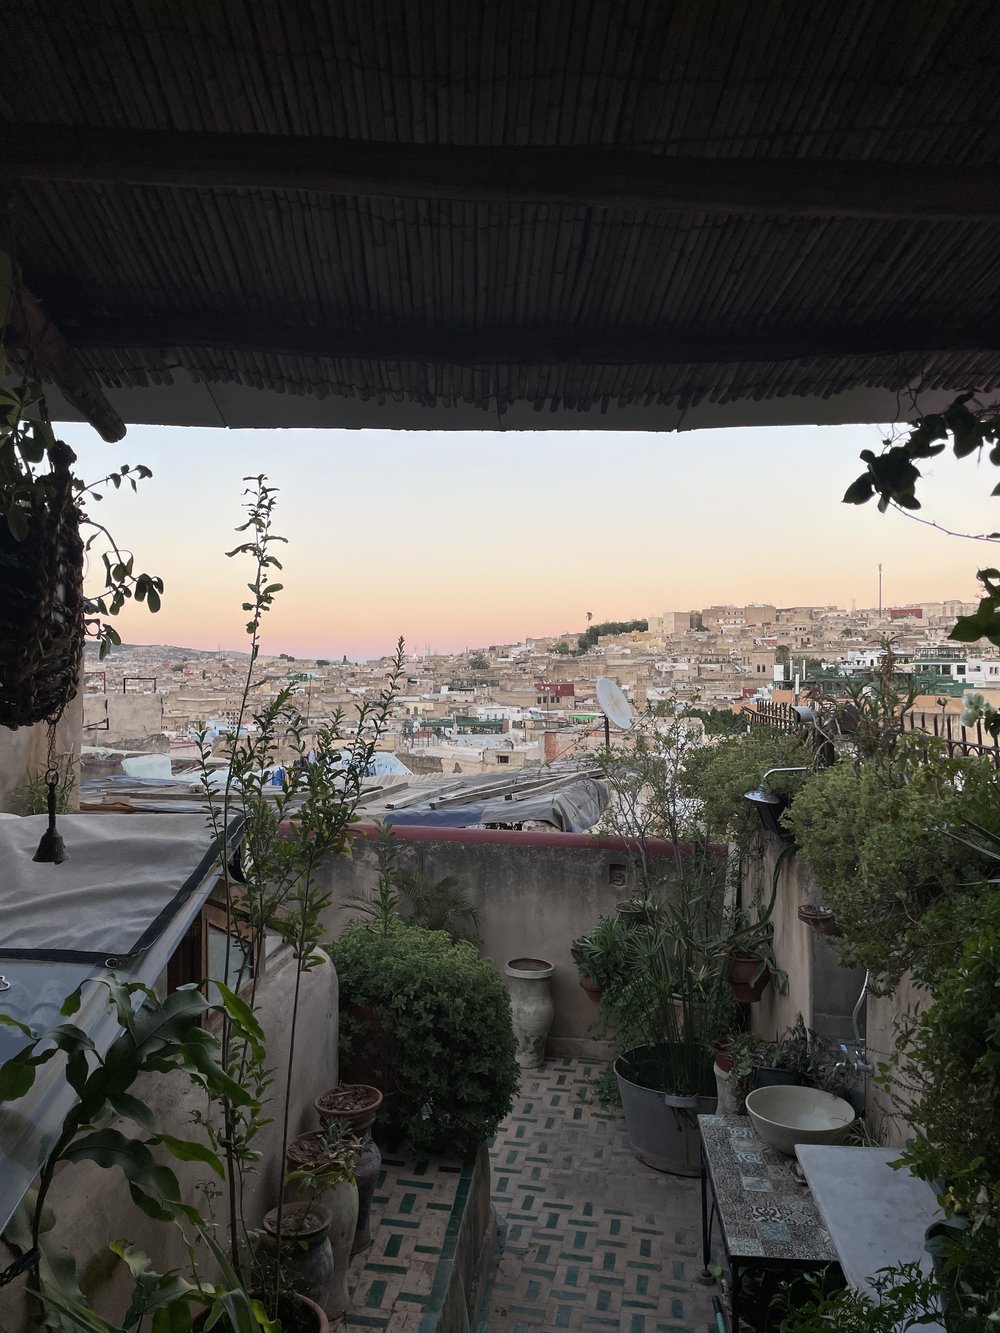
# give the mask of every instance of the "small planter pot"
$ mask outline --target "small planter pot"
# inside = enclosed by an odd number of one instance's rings
[[[601,994],[601,988],[589,978],[581,974],[579,978],[579,984],[593,1004],[598,1004]]]
[[[808,925],[822,935],[829,937],[835,937],[841,934],[833,909],[825,906],[809,904],[803,904],[798,907],[797,911],[798,919]]]
[[[760,966],[760,958],[748,955],[734,954],[729,957],[728,977],[734,997],[739,1003],[753,1003],[759,1001],[770,981],[770,975],[766,968],[756,982],[751,983],[752,979]]]
[[[728,1040],[713,1042],[714,1062],[716,1069],[728,1074],[732,1071],[734,1063],[730,1048],[730,1044]]]
[[[638,1160],[658,1171],[685,1176],[700,1174],[700,1139],[697,1122],[697,1115],[716,1113],[717,1096],[677,1096],[633,1081],[639,1076],[634,1069],[641,1067],[644,1053],[651,1048],[637,1048],[616,1059],[614,1066],[623,1107],[631,1152]]]
[[[551,996],[551,978],[555,966],[542,958],[522,957],[509,960],[505,967],[511,1000],[512,1019],[517,1044],[516,1059],[522,1069],[538,1068],[544,1061],[546,1039],[553,1023],[554,1008]]]
[[[741,1110],[740,1099],[736,1090],[737,1081],[732,1071],[732,1063],[726,1071],[716,1063],[714,1070],[717,1093],[717,1115],[732,1115],[739,1114]]]
[[[656,908],[651,901],[640,898],[621,900],[615,904],[615,912],[617,916],[648,924],[653,924],[656,917]]]

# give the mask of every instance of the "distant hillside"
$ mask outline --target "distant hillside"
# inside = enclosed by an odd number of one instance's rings
[[[140,651],[145,652],[156,651],[167,657],[196,660],[212,659],[218,656],[220,652],[227,658],[249,657],[246,652],[233,650],[229,648],[206,650],[174,645],[131,644],[124,642],[112,650],[112,658],[118,657],[130,651]],[[89,659],[98,660],[99,654],[98,645],[87,642],[84,655]]]

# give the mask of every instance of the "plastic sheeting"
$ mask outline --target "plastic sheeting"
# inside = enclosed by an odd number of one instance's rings
[[[386,813],[385,822],[399,826],[447,827],[458,828],[503,824],[509,826],[532,822],[547,823],[564,832],[587,832],[598,823],[608,799],[607,791],[603,784],[592,779],[582,779],[555,790],[510,800],[499,798],[488,802],[476,801],[433,809],[428,805]]]
[[[111,968],[147,949],[209,872],[218,853],[217,841],[202,815],[112,815],[61,815],[57,824],[69,852],[63,864],[35,863],[32,859],[48,817],[0,818],[0,922],[0,957],[55,962],[96,962]],[[238,831],[238,823],[230,826],[231,841]]]
[[[608,799],[607,791],[603,784],[593,779],[583,779],[550,792],[545,792],[516,799],[498,799],[487,803],[482,811],[480,821],[482,825],[523,823],[527,821],[548,823],[565,832],[586,832],[598,823]]]

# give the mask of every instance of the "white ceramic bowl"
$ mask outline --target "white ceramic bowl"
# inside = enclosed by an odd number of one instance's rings
[[[793,1157],[796,1144],[838,1144],[844,1141],[855,1119],[854,1109],[849,1102],[824,1091],[804,1086],[764,1086],[750,1093],[746,1100],[746,1108],[757,1133],[770,1147]]]

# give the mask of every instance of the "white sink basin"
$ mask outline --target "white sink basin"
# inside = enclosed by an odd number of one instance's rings
[[[817,1089],[801,1086],[766,1086],[751,1092],[746,1098],[746,1108],[757,1133],[768,1145],[785,1154],[794,1155],[796,1144],[838,1144],[843,1142],[856,1118],[853,1107],[846,1100]]]

